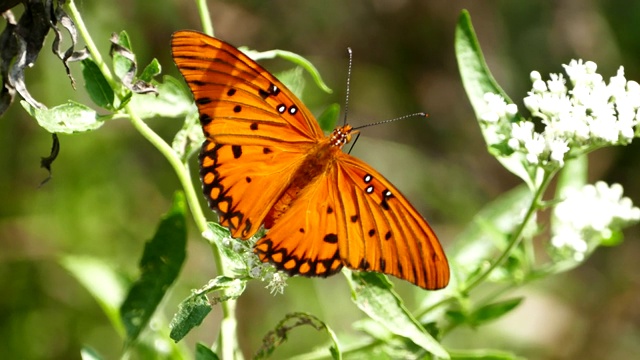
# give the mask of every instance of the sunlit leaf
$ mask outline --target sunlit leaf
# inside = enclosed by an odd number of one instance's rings
[[[469,13],[464,9],[458,19],[455,36],[455,46],[456,56],[464,88],[475,112],[476,118],[480,121],[482,114],[486,113],[489,109],[484,97],[487,92],[501,95],[509,103],[513,103],[508,96],[498,84],[488,68],[474,30]],[[494,139],[494,134],[488,130],[481,122],[480,126],[490,151],[504,167],[525,181],[533,189],[535,176],[530,174],[523,164],[521,156],[516,152],[508,156],[501,155],[492,150],[499,139]],[[515,121],[521,121],[518,117]]]
[[[392,285],[386,277],[378,273],[368,272],[352,272],[350,276],[345,273],[352,291],[352,299],[357,306],[371,318],[380,323],[396,335],[404,337],[436,356],[445,359],[449,359],[448,353],[422,326],[405,307],[401,298],[392,290]]]
[[[105,124],[100,116],[92,109],[82,104],[70,100],[66,103],[49,109],[43,108],[42,109],[33,107],[25,101],[21,101],[21,104],[29,114],[35,118],[40,126],[49,132],[54,133],[65,133],[69,134],[94,130]]]

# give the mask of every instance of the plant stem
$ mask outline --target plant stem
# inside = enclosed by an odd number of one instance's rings
[[[98,49],[93,41],[83,20],[75,4],[74,0],[68,0],[68,7],[73,18],[74,22],[90,53],[92,58],[109,84],[116,94],[119,94],[120,87],[113,77],[109,69],[109,68],[103,60]]]
[[[542,197],[555,173],[555,171],[545,171],[539,186],[533,196],[527,211],[522,221],[512,234],[509,243],[500,255],[484,272],[477,276],[471,281],[461,287],[461,289],[455,291],[455,294],[465,295],[479,285],[499,266],[508,258],[511,253],[517,246],[523,238],[523,233],[527,225],[540,207]],[[425,309],[418,314],[418,318],[448,303],[455,301],[456,296],[448,295]]]
[[[522,221],[513,233],[508,245],[499,257],[490,265],[488,269],[479,275],[460,290],[461,294],[466,294],[479,285],[499,266],[508,258],[511,253],[519,244],[523,237],[523,233],[526,227],[539,208],[542,197],[552,178],[555,172],[545,171],[544,176],[531,201],[531,203]]]
[[[214,36],[214,31],[211,20],[210,14],[205,0],[196,0],[196,4],[199,12],[202,25],[203,32],[208,35]]]

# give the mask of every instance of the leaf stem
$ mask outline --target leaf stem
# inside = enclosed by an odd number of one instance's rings
[[[121,87],[118,85],[109,69],[109,68],[103,60],[97,47],[93,41],[83,20],[75,4],[74,0],[68,0],[68,7],[75,23],[76,27],[79,31],[94,61],[111,87],[118,95],[120,97],[119,91]]]
[[[207,4],[206,5],[206,0],[196,0],[196,4],[200,15],[200,19],[202,24],[202,29],[205,34],[212,36],[214,36],[214,31],[210,15]]]
[[[523,233],[527,225],[531,220],[537,211],[540,205],[542,197],[552,178],[555,171],[545,171],[541,182],[533,196],[529,207],[522,221],[512,234],[508,245],[501,254],[486,270],[464,286],[460,291],[462,294],[466,294],[479,285],[499,266],[508,258],[511,253],[520,243],[523,237]]]
[[[485,271],[478,275],[471,281],[465,284],[459,289],[454,292],[456,294],[447,296],[441,299],[420,312],[417,316],[419,318],[432,311],[448,303],[455,301],[460,295],[465,296],[472,290],[479,285],[499,266],[504,262],[521,241],[523,237],[523,233],[527,225],[540,207],[542,202],[542,198],[552,178],[556,171],[545,171],[537,189],[533,196],[527,211],[521,223],[512,234],[509,243],[500,255]]]

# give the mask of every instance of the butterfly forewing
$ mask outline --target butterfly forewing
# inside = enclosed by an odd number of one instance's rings
[[[269,145],[273,143],[288,143],[292,146],[305,146],[310,143],[314,143],[323,137],[322,132],[314,118],[302,103],[279,81],[267,71],[234,47],[220,40],[192,31],[179,31],[174,34],[172,40],[173,58],[184,77],[192,92],[200,113],[200,118],[205,135],[217,143],[240,145]]]
[[[211,208],[217,211],[219,215],[220,223],[230,229],[233,236],[237,238],[247,239],[254,235],[263,223],[265,217],[288,184],[281,181],[273,181],[274,177],[284,176],[289,177],[296,169],[298,164],[303,158],[302,154],[294,152],[286,152],[277,147],[226,145],[216,144],[207,140],[203,146],[200,157],[200,171],[203,184],[203,190]]]

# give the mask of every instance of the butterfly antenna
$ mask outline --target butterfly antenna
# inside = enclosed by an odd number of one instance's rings
[[[399,117],[385,120],[372,123],[363,125],[358,127],[354,127],[353,130],[357,130],[368,127],[382,124],[401,120],[413,117],[429,117],[428,113],[420,112],[418,113],[417,113],[406,115]]]
[[[352,67],[352,49],[349,47],[347,48],[349,56],[348,69],[346,84],[345,106],[344,115],[343,125],[346,125],[347,123],[348,106],[349,102],[350,86],[350,82]]]
[[[354,127],[353,130],[358,130],[363,128],[382,124],[400,120],[413,117],[429,117],[428,113],[420,112],[403,116],[395,118],[372,123],[363,125],[358,127]],[[359,132],[358,132],[347,153],[350,154],[356,143],[361,133]]]

